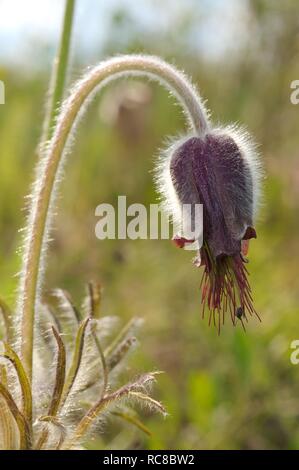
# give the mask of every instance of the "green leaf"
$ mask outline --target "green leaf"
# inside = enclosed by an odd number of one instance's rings
[[[97,319],[101,316],[100,315],[102,296],[102,292],[101,285],[98,283],[94,281],[90,281],[87,286],[88,290],[88,294],[87,298],[88,304],[88,315],[92,317],[93,318]]]
[[[57,344],[58,350],[56,365],[56,376],[54,388],[51,402],[49,407],[48,414],[50,416],[55,416],[59,408],[65,381],[66,357],[66,353],[65,349],[64,344],[58,331],[52,325],[52,331]]]
[[[91,318],[86,318],[88,319],[83,320],[80,325],[78,329],[76,338],[75,343],[75,347],[71,365],[69,369],[65,383],[63,388],[61,401],[60,408],[63,406],[71,390],[77,376],[80,366],[82,358],[85,337],[86,329],[89,322]]]
[[[33,422],[32,421],[32,399],[31,386],[28,378],[22,363],[19,357],[16,353],[11,347],[8,343],[3,343],[4,351],[0,353],[1,356],[4,357],[10,361],[16,370],[21,389],[22,393],[23,407],[22,411],[29,423]]]
[[[20,449],[23,450],[31,448],[31,435],[29,425],[25,417],[19,409],[12,396],[6,387],[0,382],[0,394],[5,401],[17,424],[20,436]]]

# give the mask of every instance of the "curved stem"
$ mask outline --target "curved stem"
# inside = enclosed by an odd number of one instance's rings
[[[196,134],[200,134],[208,130],[208,118],[205,109],[197,92],[183,73],[160,59],[152,56],[130,55],[113,58],[104,61],[90,71],[76,84],[69,97],[64,104],[60,115],[57,120],[56,129],[38,169],[33,194],[26,234],[23,258],[23,268],[21,278],[18,301],[18,310],[21,317],[21,354],[29,377],[32,376],[33,332],[35,306],[41,281],[43,268],[42,258],[46,250],[53,206],[58,177],[69,136],[74,127],[83,105],[92,92],[102,87],[110,81],[122,76],[143,75],[157,80],[174,94],[184,110],[191,128]]]
[[[44,126],[42,142],[46,142],[52,137],[55,123],[59,110],[59,106],[63,100],[66,78],[70,47],[72,29],[75,6],[75,0],[66,0],[62,30],[60,42],[57,55],[54,62],[50,86],[50,95],[49,99],[50,103],[48,108]]]

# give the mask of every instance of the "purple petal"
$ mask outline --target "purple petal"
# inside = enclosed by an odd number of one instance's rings
[[[198,137],[191,138],[181,145],[174,153],[171,159],[170,170],[174,187],[182,204],[203,203],[204,239],[209,245],[214,257],[225,254],[232,255],[240,252],[242,239],[248,227],[252,225],[253,204],[252,181],[250,170],[238,147],[233,139],[228,135],[217,135],[209,134],[202,139]]]

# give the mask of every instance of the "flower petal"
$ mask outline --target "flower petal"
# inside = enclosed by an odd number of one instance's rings
[[[203,138],[195,137],[191,138],[177,148],[172,157],[170,164],[170,171],[174,187],[182,204],[203,203],[204,238],[208,244],[214,257],[222,255],[233,255],[240,252],[242,235],[247,227],[251,226],[253,213],[252,206],[253,199],[251,174],[248,165],[234,140],[228,135],[218,135],[208,134]]]

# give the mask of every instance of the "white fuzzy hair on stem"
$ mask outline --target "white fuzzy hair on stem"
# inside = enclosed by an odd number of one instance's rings
[[[41,160],[38,166],[30,204],[29,213],[25,235],[22,259],[23,263],[18,294],[18,306],[15,327],[20,329],[17,336],[19,343],[19,349],[30,379],[32,374],[33,330],[36,305],[38,300],[45,266],[45,257],[48,244],[55,200],[59,181],[61,180],[64,158],[77,122],[93,94],[111,81],[124,76],[143,76],[158,81],[174,95],[182,107],[187,119],[190,129],[194,135],[200,136],[206,133],[209,128],[208,114],[198,93],[184,73],[157,57],[141,55],[126,55],[106,60],[88,71],[84,76],[74,87],[63,105],[59,115],[52,139],[41,151]]]

